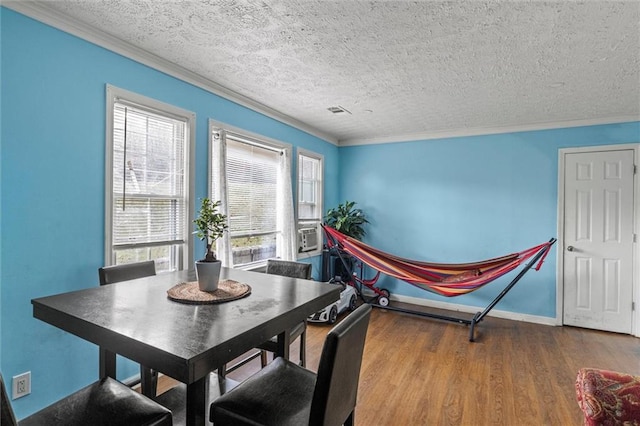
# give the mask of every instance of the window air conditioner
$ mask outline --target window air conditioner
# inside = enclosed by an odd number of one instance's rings
[[[318,227],[313,227],[311,228],[302,228],[298,230],[298,240],[299,252],[307,252],[312,251],[317,249],[319,244],[318,231]]]

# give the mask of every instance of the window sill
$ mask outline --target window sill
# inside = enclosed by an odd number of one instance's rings
[[[299,260],[308,259],[313,257],[320,256],[322,253],[322,248],[307,252],[301,252],[297,253],[296,258]]]
[[[257,272],[265,272],[266,270],[266,261],[262,262],[258,262],[246,265],[236,266],[232,268],[237,269],[248,271]]]

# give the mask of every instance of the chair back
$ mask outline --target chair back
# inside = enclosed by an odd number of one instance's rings
[[[318,368],[317,377],[311,408],[309,425],[343,425],[352,414],[355,409],[359,379],[365,340],[372,307],[368,304],[363,304],[332,329],[327,336],[323,348]]]
[[[98,268],[100,285],[104,285],[156,275],[155,262],[152,260],[140,262],[109,266]]]
[[[312,269],[312,265],[306,263],[274,259],[270,259],[267,261],[266,274],[279,275],[294,278],[311,279]]]
[[[5,426],[16,426],[17,422],[12,408],[10,402],[5,386],[2,374],[0,374],[1,399],[0,402],[0,425]]]

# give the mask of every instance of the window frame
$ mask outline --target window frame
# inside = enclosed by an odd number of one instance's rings
[[[324,155],[302,148],[297,148],[296,157],[296,194],[295,203],[296,207],[295,212],[296,216],[297,234],[300,229],[312,227],[310,225],[315,225],[319,243],[317,249],[310,251],[297,253],[297,259],[303,259],[322,254],[322,233],[320,225],[322,224],[324,216]],[[299,218],[300,202],[300,190],[301,174],[302,170],[301,165],[302,164],[301,157],[305,157],[319,161],[319,179],[317,191],[317,202],[319,214],[319,218],[311,220]]]
[[[208,168],[208,196],[215,200],[215,189],[213,185],[214,177],[213,155],[214,151],[214,140],[213,136],[215,131],[224,131],[228,137],[248,143],[261,147],[278,151],[286,151],[290,162],[292,161],[292,145],[281,141],[222,122],[213,119],[209,119],[208,133],[209,143]],[[249,263],[236,265],[231,265],[231,268],[249,270],[263,270],[266,266],[266,260],[263,260]],[[231,231],[229,231],[229,236],[231,239]],[[276,233],[281,232],[276,229]],[[229,249],[233,252],[232,248]]]
[[[191,231],[191,220],[194,216],[195,170],[195,136],[196,116],[193,112],[107,84],[106,89],[106,124],[105,153],[105,242],[104,265],[109,266],[115,264],[115,257],[113,247],[113,232],[114,228],[113,205],[113,198],[114,126],[114,107],[117,102],[127,103],[137,108],[186,122],[184,143],[185,171],[184,177],[186,181],[184,202],[186,206],[183,228],[184,242],[182,246],[176,266],[178,270],[186,270],[193,269],[194,261],[194,237]],[[142,243],[139,247],[153,247],[157,244]]]

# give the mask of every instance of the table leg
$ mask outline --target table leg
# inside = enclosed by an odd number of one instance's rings
[[[189,426],[203,426],[207,424],[208,414],[208,409],[207,405],[208,397],[207,393],[209,381],[209,377],[208,375],[191,384],[187,385],[186,418],[186,424]]]
[[[116,378],[116,354],[101,347],[99,349],[99,378],[109,377]]]
[[[290,334],[288,330],[284,332],[277,335],[277,349],[275,355],[276,357],[280,356],[288,360],[289,358]]]
[[[157,384],[157,380],[158,376],[157,372],[147,367],[141,366],[140,370],[141,380],[140,379],[141,386],[141,390],[144,395],[152,399],[156,398]]]

